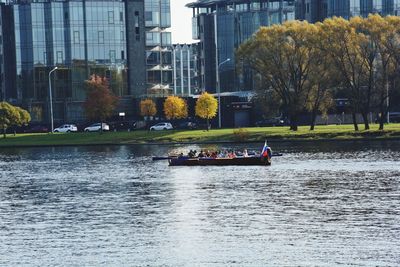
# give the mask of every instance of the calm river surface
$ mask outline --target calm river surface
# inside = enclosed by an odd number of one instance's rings
[[[284,153],[284,157],[275,157],[271,167],[168,167],[166,161],[152,162],[150,156],[203,148],[217,148],[217,146],[127,146],[0,149],[0,266],[341,266],[400,266],[400,142],[382,142],[288,143],[270,143],[275,151]],[[262,144],[248,144],[248,148],[261,149]],[[241,146],[224,144],[219,147],[244,148]]]

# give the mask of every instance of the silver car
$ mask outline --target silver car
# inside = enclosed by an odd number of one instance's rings
[[[54,129],[54,132],[66,133],[69,132],[77,132],[78,130],[76,125],[72,124],[63,124],[65,125],[61,125],[61,126]]]
[[[103,131],[109,131],[110,128],[108,124],[104,123],[95,123],[89,126],[84,129],[85,132],[96,132],[101,130],[101,127]]]
[[[172,130],[173,128],[172,124],[171,123],[167,123],[163,122],[165,123],[157,123],[157,124],[150,127],[150,131],[157,130]]]

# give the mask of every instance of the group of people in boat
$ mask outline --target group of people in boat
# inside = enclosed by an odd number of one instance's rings
[[[245,157],[249,157],[249,152],[245,149],[242,151],[227,150],[211,151],[207,150],[205,151],[201,150],[198,154],[196,150],[190,150],[188,154],[184,155],[182,152],[178,157],[183,158],[181,157],[196,158],[228,158]],[[254,154],[252,155],[256,156],[258,155]]]

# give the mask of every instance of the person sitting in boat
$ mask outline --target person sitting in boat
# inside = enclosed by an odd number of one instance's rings
[[[196,155],[196,151],[190,150],[188,154],[188,157],[192,158]]]
[[[211,151],[210,157],[216,159],[217,157],[217,152],[213,151],[212,153]]]
[[[244,149],[243,153],[243,157],[249,157],[247,150],[248,149]]]
[[[205,156],[202,150],[201,150],[199,154],[198,155],[199,158],[205,157]]]
[[[234,151],[230,151],[228,154],[228,158],[232,158],[230,159],[235,158],[236,158],[236,155]]]

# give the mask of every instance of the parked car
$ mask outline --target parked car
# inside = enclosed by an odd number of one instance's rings
[[[197,129],[198,127],[197,123],[190,121],[184,121],[186,122],[181,122],[177,124],[176,128],[181,129],[188,129],[192,130],[193,129]]]
[[[389,119],[391,123],[396,123],[400,122],[400,112],[390,112],[389,115]]]
[[[165,122],[161,123],[157,123],[157,124],[150,127],[150,131],[157,130],[172,130],[173,128],[172,124],[170,123]]]
[[[281,126],[285,125],[285,121],[279,118],[270,118],[268,119],[264,119],[256,122],[255,124],[257,127],[268,126]]]
[[[41,125],[31,125],[31,126],[24,130],[24,132],[29,133],[47,133],[49,132],[49,128],[47,126]]]
[[[110,129],[109,125],[105,123],[96,123],[92,124],[84,129],[85,132],[91,132],[100,131],[102,129],[104,131],[109,131]]]
[[[73,124],[63,124],[65,125],[61,125],[61,126],[54,129],[54,132],[59,132],[63,133],[70,132],[77,132],[78,130],[77,126]]]
[[[109,122],[110,130],[113,131],[128,131],[136,129],[136,122],[134,121],[117,121],[113,122]]]

